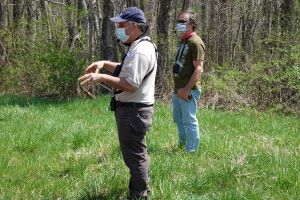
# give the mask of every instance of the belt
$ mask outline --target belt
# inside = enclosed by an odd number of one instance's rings
[[[173,93],[176,94],[178,93],[179,88],[174,88],[174,89]],[[197,90],[199,88],[194,87],[190,90]]]
[[[147,107],[151,107],[154,105],[152,104],[137,103],[135,102],[124,102],[116,101],[116,107],[125,107],[140,108]]]

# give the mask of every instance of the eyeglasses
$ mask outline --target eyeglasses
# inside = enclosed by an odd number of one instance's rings
[[[185,20],[177,20],[177,23],[182,23],[183,24],[189,22]]]

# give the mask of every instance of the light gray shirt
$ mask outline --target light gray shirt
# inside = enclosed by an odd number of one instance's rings
[[[119,77],[125,77],[127,82],[138,89],[134,93],[128,92],[123,92],[116,95],[116,100],[123,102],[134,102],[148,104],[153,104],[154,102],[155,79],[157,68],[157,59],[155,50],[154,46],[151,42],[147,41],[139,41],[142,39],[151,39],[147,36],[137,40],[133,43],[131,45],[125,58]],[[154,66],[154,69],[149,76],[145,80],[144,78],[152,69]]]

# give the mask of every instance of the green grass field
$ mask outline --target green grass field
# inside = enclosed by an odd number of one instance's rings
[[[147,137],[151,166],[151,179],[152,199],[174,199],[178,200],[205,199],[300,199],[300,118],[293,116],[284,116],[270,113],[246,112],[225,112],[199,109],[198,116],[201,126],[201,150],[194,154],[188,154],[177,148],[177,133],[176,128],[172,121],[170,106],[157,102],[154,123]],[[115,123],[113,114],[107,110],[109,98],[103,97],[96,100],[88,100],[84,99],[58,103],[35,99],[27,99],[19,97],[3,96],[0,99],[0,199],[99,199],[125,199],[127,192],[128,171],[123,162],[119,149]]]

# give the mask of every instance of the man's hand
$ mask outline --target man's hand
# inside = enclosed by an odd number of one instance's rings
[[[93,85],[93,84],[101,82],[101,80],[102,74],[96,73],[89,73],[87,74],[86,74],[80,77],[78,80],[82,86],[83,85],[86,84]]]
[[[188,100],[189,90],[187,90],[184,88],[179,88],[177,92],[177,96],[184,100]]]
[[[85,74],[94,73],[99,73],[100,69],[102,69],[104,65],[104,61],[97,61],[99,62],[95,62],[91,64],[86,68],[85,73]]]

